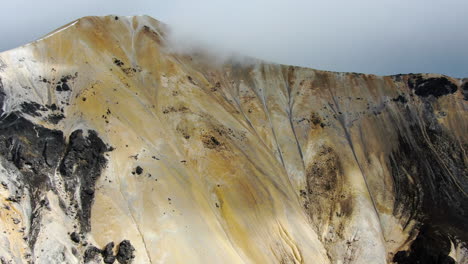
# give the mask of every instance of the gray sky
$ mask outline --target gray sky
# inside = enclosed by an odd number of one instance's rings
[[[63,25],[83,16],[112,14],[127,15],[147,14],[172,26],[177,34],[173,37],[180,42],[206,46],[219,50],[228,50],[278,63],[305,66],[325,70],[385,74],[428,72],[441,73],[456,77],[468,77],[468,0],[306,0],[237,0],[233,1],[213,0],[186,1],[176,0],[159,1],[155,0],[3,0],[0,11],[0,52],[30,42]]]

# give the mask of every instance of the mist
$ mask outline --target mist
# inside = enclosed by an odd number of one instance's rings
[[[213,0],[197,1],[115,1],[107,0],[96,3],[90,0],[80,1],[65,1],[49,0],[38,3],[22,0],[3,3],[0,13],[1,51],[25,44],[81,16],[114,14],[125,15],[147,14],[169,25],[172,29],[171,42],[180,50],[203,47],[221,54],[236,53],[278,63],[295,65],[334,71],[357,72],[385,75],[400,73],[441,73],[456,77],[468,77],[468,51],[466,47],[468,42],[468,0],[453,0],[373,1],[369,0],[349,1],[340,0],[304,1],[295,0],[285,1],[266,0],[217,1]]]

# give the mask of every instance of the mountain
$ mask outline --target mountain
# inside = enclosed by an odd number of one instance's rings
[[[207,52],[176,53],[168,40],[170,27],[146,16],[131,17],[108,16],[81,18],[32,43],[0,54],[0,98],[1,106],[0,137],[0,263],[400,263],[468,263],[468,157],[468,79],[458,79],[436,74],[412,74],[389,76],[331,72],[269,63],[250,58],[230,58],[220,62]]]

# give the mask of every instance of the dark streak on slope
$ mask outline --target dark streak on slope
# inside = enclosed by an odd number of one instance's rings
[[[91,207],[94,199],[95,185],[102,169],[106,165],[106,160],[102,154],[108,149],[101,139],[97,135],[96,131],[88,131],[88,136],[85,137],[82,130],[76,130],[70,135],[69,142],[65,155],[60,164],[59,169],[65,181],[67,191],[72,197],[79,186],[79,195],[82,209],[78,212],[77,217],[81,224],[82,231],[89,232],[91,227],[90,226]],[[79,207],[77,203],[75,207]],[[76,201],[71,202],[75,203]]]
[[[135,257],[134,253],[135,249],[131,244],[129,240],[124,240],[119,244],[118,249],[117,255],[116,257],[118,261],[122,264],[128,264],[132,263],[132,262]]]
[[[22,112],[28,114],[32,116],[41,116],[41,114],[37,112],[40,111],[47,111],[47,109],[43,106],[35,102],[24,102],[21,104],[21,108]]]
[[[393,261],[399,264],[456,264],[455,260],[451,257],[449,255],[451,249],[451,245],[449,237],[438,229],[430,226],[421,227],[419,235],[412,244],[409,252],[399,251],[394,257]]]
[[[1,77],[0,78],[0,115],[4,114],[3,113],[3,103],[5,99],[5,97],[6,95],[4,91],[3,84]]]
[[[329,103],[329,107],[334,113],[338,122],[340,125],[344,134],[345,138],[347,141],[356,163],[357,164],[362,176],[367,190],[370,198],[376,215],[379,221],[380,230],[384,230],[378,209],[374,198],[368,183],[367,177],[359,160],[355,149],[353,141],[348,128],[349,126],[346,120],[346,116],[342,113],[338,99],[333,93],[329,86],[328,90],[333,101],[333,104]]]
[[[400,112],[404,114],[404,123],[408,125],[409,131],[398,131],[399,147],[390,155],[390,165],[394,181],[396,200],[394,211],[395,216],[407,216],[407,224],[412,218],[424,224],[419,234],[408,252],[402,251],[395,255],[395,261],[400,264],[407,263],[452,263],[447,250],[434,251],[436,247],[441,248],[450,247],[449,238],[468,242],[468,232],[465,227],[468,220],[468,198],[465,192],[468,188],[468,170],[465,154],[468,148],[466,144],[459,142],[451,136],[450,131],[446,131],[438,122],[430,100],[425,100],[421,115],[416,114],[410,107],[401,107]],[[423,262],[413,262],[418,260]]]
[[[21,188],[27,188],[30,192],[32,197],[30,201],[33,214],[31,221],[31,233],[29,237],[29,242],[31,247],[34,245],[38,230],[34,227],[39,227],[41,210],[45,207],[46,202],[42,202],[45,198],[44,194],[50,189],[50,182],[49,175],[54,173],[54,169],[58,164],[61,154],[65,146],[63,135],[61,131],[47,129],[33,124],[16,113],[12,113],[0,120],[0,153],[7,161],[12,163],[21,173]]]
[[[0,122],[0,155],[4,157],[4,161],[16,167],[19,172],[19,189],[24,191],[9,199],[13,202],[18,202],[24,198],[25,190],[31,194],[30,204],[32,213],[28,238],[29,245],[32,251],[40,230],[41,216],[44,210],[50,210],[46,194],[50,190],[54,192],[62,199],[56,189],[51,187],[55,184],[52,177],[59,166],[66,176],[68,200],[73,201],[67,205],[63,199],[61,203],[66,214],[76,217],[80,222],[83,231],[89,231],[90,210],[94,195],[94,186],[106,161],[103,154],[107,149],[105,145],[94,131],[89,131],[88,137],[83,137],[81,129],[73,132],[67,145],[62,131],[49,129],[35,124],[23,117],[21,112],[4,113],[0,110],[2,115]],[[0,81],[0,109],[3,109],[5,94]],[[81,208],[76,202],[75,190],[76,186],[80,186]]]

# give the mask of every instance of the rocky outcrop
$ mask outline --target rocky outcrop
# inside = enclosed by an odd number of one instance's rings
[[[82,234],[90,230],[89,223],[91,216],[91,208],[94,196],[95,182],[99,177],[106,160],[103,155],[108,149],[94,131],[88,131],[88,136],[83,136],[83,130],[77,130],[72,133],[66,142],[63,132],[59,130],[50,129],[27,120],[21,112],[13,112],[3,115],[0,121],[0,151],[3,170],[2,180],[4,191],[9,194],[4,205],[4,216],[16,216],[23,220],[14,221],[15,227],[3,233],[19,230],[25,243],[10,246],[22,246],[27,260],[34,261],[31,257],[40,236],[48,236],[41,229],[44,224],[43,214],[49,214],[51,210],[48,194],[53,193],[57,198],[64,215],[74,224],[73,229],[78,231]],[[77,244],[80,240],[80,236],[74,231],[70,238]],[[20,214],[16,210],[21,207],[28,210],[27,214]]]
[[[0,54],[0,231],[0,259],[2,263],[351,263],[467,263],[468,217],[468,149],[467,81],[436,74],[415,74],[388,76],[329,72],[284,65],[269,64],[258,60],[233,58],[221,62],[207,52],[184,54],[174,53],[167,39],[168,26],[148,17],[84,17],[28,45]]]

